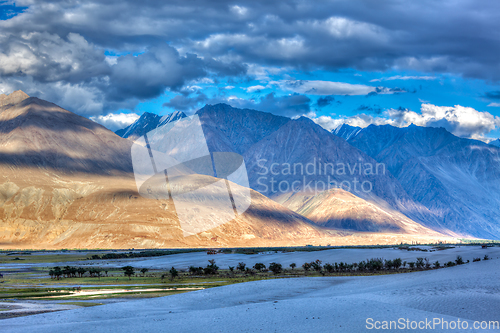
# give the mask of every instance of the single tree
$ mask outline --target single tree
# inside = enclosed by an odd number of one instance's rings
[[[143,268],[140,270],[144,278],[146,272],[148,272],[148,269],[147,268]]]
[[[293,271],[296,266],[296,263],[292,263],[288,266],[290,266],[292,270]]]
[[[205,274],[208,275],[213,275],[217,274],[219,267],[215,264],[215,260],[211,259],[213,260],[209,260],[209,265],[207,265],[207,267],[203,269]]]
[[[124,275],[129,277],[129,281],[130,280],[132,275],[134,275],[134,267],[130,266],[124,266],[126,267],[122,267],[123,272],[124,270]]]
[[[272,262],[269,266],[269,270],[271,270],[274,274],[278,274],[282,272],[282,265],[279,263]]]
[[[260,272],[261,272],[266,269],[266,268],[265,264],[261,263],[257,263],[252,267],[255,269]]]
[[[399,270],[399,268],[400,268],[402,264],[402,260],[399,258],[397,258],[393,260],[393,268],[397,270]]]
[[[237,266],[237,270],[241,270],[239,271],[243,272],[245,271],[246,264],[243,262],[239,262]]]
[[[311,269],[311,264],[307,262],[302,265],[302,266],[306,272],[310,270],[308,269]]]
[[[62,273],[65,277],[70,278],[71,276],[71,268],[70,266],[66,266],[62,269]]]
[[[311,262],[310,264],[313,269],[318,272],[321,272],[322,268],[322,261],[318,260]]]
[[[54,276],[55,276],[57,280],[59,280],[63,273],[62,272],[61,268],[59,266],[55,266],[57,267],[54,267]]]
[[[421,269],[423,268],[425,264],[424,263],[424,258],[417,258],[416,265],[417,269]]]
[[[178,271],[173,267],[172,267],[169,272],[171,276],[171,278],[172,282],[175,278],[176,277],[178,276]]]

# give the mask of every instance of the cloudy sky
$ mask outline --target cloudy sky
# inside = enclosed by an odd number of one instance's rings
[[[224,102],[236,107],[252,108],[290,117],[308,116],[327,129],[346,123],[363,127],[372,123],[406,126],[412,123],[422,126],[442,126],[460,136],[488,140],[500,136],[500,3],[493,1],[303,1],[154,1],[48,1],[0,1],[0,94],[20,89],[30,94],[53,102],[67,109],[100,122],[114,130],[127,125],[144,112],[164,114],[177,110],[192,113],[204,105]]]

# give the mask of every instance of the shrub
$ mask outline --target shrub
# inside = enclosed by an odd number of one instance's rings
[[[410,268],[410,269],[414,269],[415,265],[415,262],[409,262],[408,264]]]
[[[261,263],[256,263],[253,268],[258,271],[261,272],[266,269],[266,268],[265,264]]]
[[[172,282],[175,278],[176,277],[178,276],[178,271],[173,267],[172,267],[169,272],[171,276],[171,278]]]
[[[246,264],[243,262],[239,262],[237,266],[237,270],[240,270],[241,272],[245,271]]]
[[[460,265],[464,264],[463,258],[459,255],[458,255],[455,261],[456,264],[459,265]]]
[[[439,268],[440,266],[440,265],[439,261],[437,261],[433,264],[434,266],[434,268]]]
[[[456,265],[456,263],[452,261],[450,261],[444,265],[446,266],[444,267],[452,267]]]
[[[484,260],[489,260],[489,256],[487,255],[485,255],[483,259]]]
[[[269,266],[269,270],[271,270],[274,274],[278,274],[282,272],[282,265],[279,263],[272,262]]]
[[[393,260],[393,265],[394,269],[398,270],[401,266],[402,264],[402,260],[399,258],[397,258]]]
[[[324,266],[324,269],[329,273],[333,273],[335,268],[332,264],[328,263],[327,262]]]
[[[477,257],[478,258],[473,258],[473,262],[481,261],[481,258]]]
[[[424,259],[422,258],[417,258],[416,264],[415,264],[417,268],[417,269],[421,269],[423,268],[425,264],[424,263]]]
[[[210,259],[212,260],[209,260],[209,265],[207,265],[207,267],[203,269],[205,275],[213,275],[217,274],[219,267],[215,264],[215,260],[214,259]]]
[[[375,271],[380,270],[384,267],[384,263],[382,259],[378,258],[371,258],[367,263],[367,268],[370,270]]]
[[[358,263],[358,270],[361,271],[365,271],[367,267],[366,262],[364,261],[362,261]]]
[[[308,269],[311,269],[311,264],[306,262],[306,264],[305,262],[302,266],[306,272],[310,270]]]
[[[313,269],[318,272],[320,272],[322,269],[322,264],[321,266],[322,261],[318,260],[311,262],[310,264]]]

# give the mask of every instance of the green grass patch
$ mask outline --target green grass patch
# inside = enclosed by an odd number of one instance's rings
[[[58,303],[56,304],[65,305],[72,305],[84,307],[90,307],[94,306],[103,305],[103,303],[89,302],[61,302],[63,303]]]

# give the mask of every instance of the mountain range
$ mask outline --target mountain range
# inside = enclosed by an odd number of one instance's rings
[[[181,230],[172,199],[140,197],[135,183],[130,154],[133,142],[151,130],[187,117],[180,111],[162,117],[146,112],[133,124],[115,133],[92,121],[45,101],[19,92],[0,96],[0,199],[0,246],[19,248],[80,248],[282,246],[314,244],[372,244],[448,240],[461,236],[500,238],[500,231],[497,225],[499,171],[497,165],[499,148],[476,141],[457,138],[443,129],[371,127],[363,129],[344,126],[332,134],[307,118],[292,119],[249,109],[237,109],[225,104],[207,105],[197,112],[210,152],[232,152],[243,156],[251,190],[251,207],[231,222],[186,238]],[[219,180],[212,176],[199,175],[195,181],[199,187]],[[224,212],[208,213],[212,220],[223,219]],[[236,195],[245,189],[234,185]],[[468,193],[456,193],[467,188]],[[200,196],[198,203],[205,204]]]
[[[240,110],[224,104],[206,106],[198,111],[210,147],[215,151],[229,151],[244,155],[251,188],[300,213],[300,208],[290,204],[290,198],[309,190],[307,183],[320,184],[318,191],[313,187],[313,197],[324,189],[321,184],[338,186],[354,195],[353,201],[364,200],[365,206],[375,205],[385,211],[396,212],[425,227],[453,236],[459,235],[475,237],[496,238],[500,237],[500,226],[497,222],[500,217],[499,202],[500,188],[497,183],[500,173],[498,166],[498,149],[479,141],[459,138],[441,128],[419,127],[414,125],[404,128],[371,125],[365,129],[344,124],[329,132],[307,118],[291,119],[253,110]],[[340,217],[329,224],[345,230],[364,230],[371,227],[347,223]],[[291,174],[282,171],[288,166],[316,164],[316,172],[309,174],[302,170]],[[369,175],[359,171],[362,165],[370,165],[375,167],[380,164],[386,168],[385,172]],[[346,169],[345,173],[330,171],[331,165],[343,165]],[[372,190],[367,192],[352,185],[370,184]],[[369,224],[364,211],[360,207],[358,216],[365,216],[362,220]],[[293,190],[285,188],[295,182],[300,187]],[[329,172],[320,173],[317,169],[326,165]],[[316,200],[324,202],[324,192]],[[380,220],[375,219],[374,226],[381,226]],[[306,196],[311,200],[311,192]],[[282,184],[282,189],[272,187],[276,187]],[[400,222],[405,219],[395,218]]]
[[[371,125],[359,131],[344,125],[344,133],[356,133],[346,136],[348,142],[387,167],[414,201],[423,204],[438,218],[442,226],[461,234],[487,238],[498,238],[500,234],[500,165],[500,148],[480,141],[456,137],[443,128],[423,127],[412,125],[405,128],[399,128],[388,125],[379,126]]]

